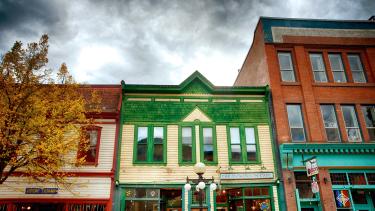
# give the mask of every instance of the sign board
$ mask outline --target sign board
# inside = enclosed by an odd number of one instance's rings
[[[26,188],[25,190],[25,194],[57,194],[58,192],[58,188]]]
[[[313,159],[307,160],[305,164],[306,165],[307,175],[309,177],[315,175],[319,173],[318,168],[317,162],[315,158]]]
[[[236,179],[240,180],[247,179],[273,179],[274,175],[273,176],[273,172],[250,172],[248,173],[221,173],[220,175],[220,179],[225,180],[231,180]]]
[[[312,191],[314,194],[319,192],[319,186],[317,182],[316,181],[315,179],[311,184]]]

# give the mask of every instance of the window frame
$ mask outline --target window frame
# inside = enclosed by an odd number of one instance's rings
[[[351,52],[347,53],[347,57],[350,70],[352,75],[353,83],[367,83],[368,81],[365,69],[362,61],[361,56],[359,53],[349,53]],[[357,62],[359,62],[359,67],[360,65],[361,69],[360,71],[357,70],[353,71],[353,69],[349,58],[352,57],[356,57],[358,58]],[[362,73],[364,81],[356,81],[354,76],[354,72],[360,73]]]
[[[200,141],[199,139],[200,149],[200,162],[201,162],[207,165],[216,165],[218,164],[217,147],[216,133],[216,129],[215,125],[209,124],[201,124],[199,127],[199,135]],[[213,161],[206,161],[204,158],[204,142],[203,129],[206,128],[212,128],[212,133],[213,157]]]
[[[328,81],[327,70],[326,65],[324,59],[323,53],[319,52],[309,52],[309,58],[310,60],[311,68],[313,75],[314,82],[319,83],[327,83]],[[312,59],[312,57],[317,57],[321,59],[321,61],[323,69],[321,70],[314,70]],[[325,79],[326,80],[322,80],[318,81],[315,77],[315,73],[324,73]]]
[[[375,130],[375,126],[373,127],[369,127],[366,120],[366,115],[364,109],[368,107],[372,107],[372,108],[374,111],[375,114],[375,105],[370,105],[370,104],[368,105],[361,105],[361,110],[363,117],[365,121],[364,127],[365,125],[366,129],[367,134],[368,132],[369,141],[371,142],[375,142],[375,138],[373,139],[371,139],[371,135],[370,134],[369,129],[371,129]],[[375,115],[374,116],[375,118]]]
[[[358,116],[358,112],[356,110],[356,106],[351,104],[341,104],[340,106],[341,110],[341,114],[343,119],[346,133],[347,141],[347,142],[354,143],[363,143],[364,140],[363,137],[361,129],[361,127]],[[357,126],[358,127],[349,127],[349,129],[357,129],[359,131],[359,135],[360,141],[350,141],[349,138],[348,131],[348,127],[346,125],[345,116],[343,111],[343,107],[352,107],[354,112],[354,117],[356,118]]]
[[[134,134],[133,155],[133,164],[139,164],[146,165],[144,164],[157,165],[166,165],[167,159],[167,126],[162,124],[149,124],[143,125],[145,124],[141,124],[139,125],[135,125]],[[144,161],[137,160],[137,149],[138,145],[137,141],[138,137],[138,128],[141,127],[146,127],[148,132],[147,137],[147,147],[146,160]],[[163,141],[164,139],[163,146],[163,160],[161,161],[154,161],[153,157],[154,149],[154,128],[156,127],[162,127],[163,129]]]
[[[230,124],[226,126],[227,134],[228,155],[228,160],[230,165],[234,164],[259,164],[261,163],[260,156],[259,135],[258,134],[257,125],[247,124]],[[230,128],[239,128],[241,155],[242,161],[233,161],[232,159],[232,155],[231,144],[232,146],[231,139]],[[256,160],[250,162],[247,158],[247,152],[246,145],[247,147],[246,139],[246,135],[245,128],[252,128],[254,129],[254,133],[256,152]]]
[[[101,126],[93,125],[95,126],[82,127],[81,129],[85,134],[89,131],[97,131],[97,137],[96,150],[95,148],[96,154],[95,160],[94,162],[90,161],[86,161],[82,164],[85,165],[98,166],[99,156],[100,149],[101,135],[102,128]],[[81,159],[82,157],[86,155],[87,151],[84,155],[81,150],[83,142],[79,142],[77,153],[77,159]]]
[[[295,68],[294,64],[293,55],[292,51],[284,50],[280,50],[278,51],[277,52],[277,57],[279,72],[281,81],[284,82],[289,83],[293,83],[297,82],[297,80]],[[279,56],[280,54],[289,55],[289,57],[290,65],[292,69],[290,70],[285,70],[281,69],[280,60]],[[283,80],[283,76],[282,72],[284,71],[287,72],[291,72],[294,80],[290,81]]]
[[[334,104],[321,104],[319,105],[320,109],[321,116],[323,123],[323,127],[324,127],[327,140],[327,142],[336,143],[338,143],[342,142],[342,137],[339,123],[338,121],[336,108]],[[337,127],[337,131],[339,136],[339,140],[337,141],[332,141],[328,140],[328,137],[326,129],[329,128],[334,128],[332,127],[326,127],[325,124],[324,117],[322,109],[322,106],[331,106],[333,109],[335,119]]]
[[[332,78],[334,83],[348,83],[348,77],[346,71],[344,62],[342,56],[341,52],[328,52],[327,54],[331,71],[332,73]],[[331,57],[330,59],[331,54],[333,56],[338,56],[340,59],[340,65],[341,63],[342,70],[338,71],[333,69],[332,66]],[[336,81],[334,73],[336,72],[342,72],[344,76],[345,81]]]
[[[307,130],[305,125],[304,114],[303,110],[302,105],[301,103],[286,103],[286,111],[288,122],[289,132],[291,140],[291,142],[296,143],[304,143],[308,142]],[[301,119],[302,123],[302,127],[304,134],[304,138],[306,138],[302,141],[294,141],[293,139],[292,132],[289,119],[288,108],[289,104],[291,106],[299,106],[300,110]]]
[[[181,124],[183,125],[179,125],[179,134],[178,138],[179,142],[178,148],[179,146],[179,152],[178,150],[179,156],[178,155],[179,160],[179,165],[194,165],[196,162],[196,135],[195,126],[191,124]],[[182,133],[182,129],[186,127],[188,127],[192,129],[192,161],[183,161],[182,156],[183,158],[183,152]]]

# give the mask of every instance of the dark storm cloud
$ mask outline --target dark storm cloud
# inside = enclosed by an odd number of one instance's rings
[[[260,16],[272,16],[302,18],[348,19],[367,19],[375,9],[375,1],[329,1],[325,0],[307,1],[301,1],[293,0],[285,1],[209,0],[174,1],[160,0],[143,0],[123,1],[119,0],[93,1],[86,0],[76,1],[57,1],[41,0],[19,1],[1,0],[0,5],[0,54],[4,53],[16,39],[26,42],[37,41],[41,34],[46,33],[50,34],[50,65],[56,69],[61,62],[66,61],[77,80],[92,83],[118,83],[122,79],[129,83],[175,84],[180,82],[197,69],[216,85],[228,85],[232,84],[251,44],[254,28]]]

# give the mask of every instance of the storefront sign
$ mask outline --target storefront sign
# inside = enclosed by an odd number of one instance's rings
[[[319,192],[319,186],[317,182],[317,181],[314,180],[311,184],[312,191],[314,194]]]
[[[274,176],[272,172],[259,172],[255,173],[224,173],[220,174],[220,179],[240,179],[238,180],[245,179],[272,179]]]
[[[351,206],[348,190],[334,190],[334,194],[337,208],[350,208]]]
[[[25,194],[57,194],[58,192],[58,188],[26,188],[25,190]]]
[[[310,176],[308,177],[315,175],[319,173],[316,159],[315,158],[313,159],[307,160],[305,166],[306,164],[307,176]]]

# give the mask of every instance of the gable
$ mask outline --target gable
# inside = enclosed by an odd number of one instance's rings
[[[198,120],[202,122],[212,122],[212,120],[203,112],[197,107],[196,107],[192,112],[181,121],[185,122],[192,122]]]

